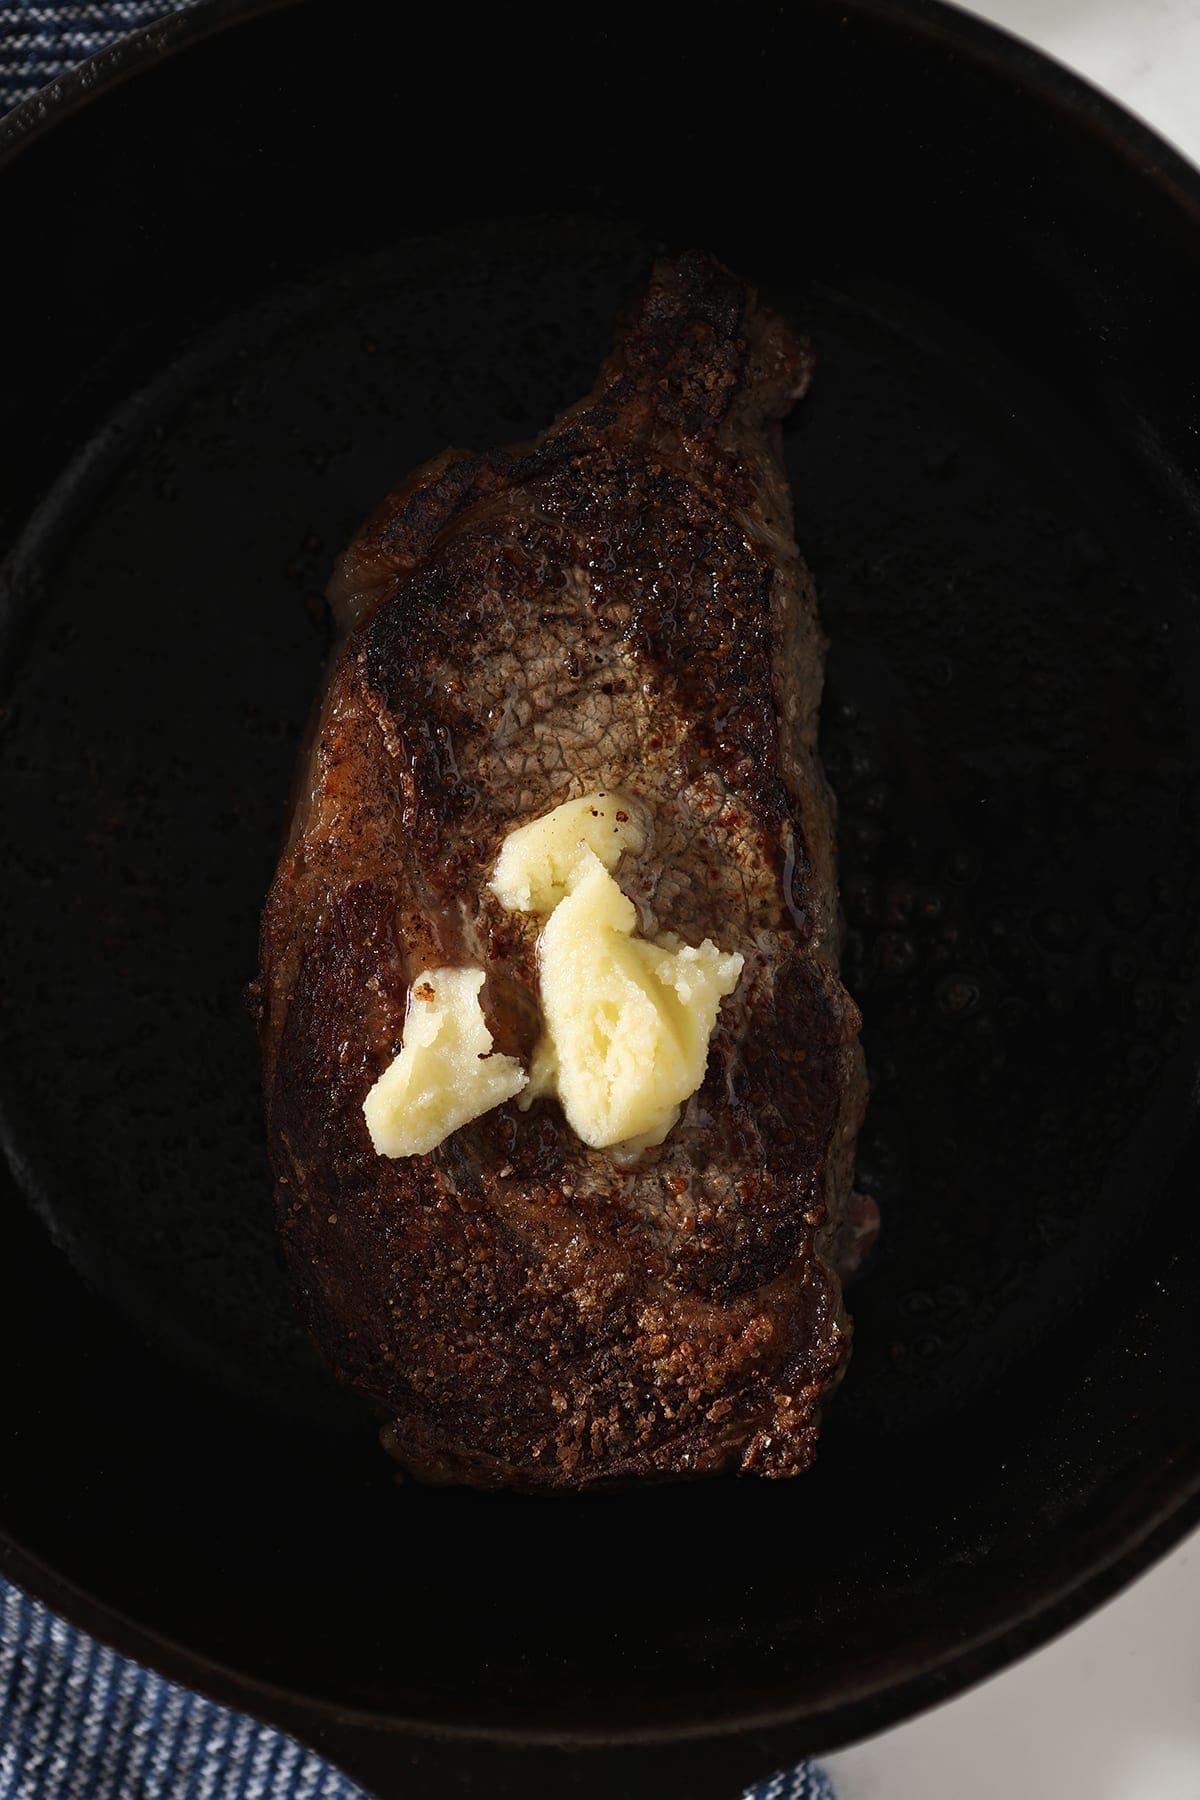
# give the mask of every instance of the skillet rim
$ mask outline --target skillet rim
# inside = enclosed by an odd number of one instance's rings
[[[1035,1574],[1023,1591],[979,1614],[971,1633],[913,1658],[910,1668],[865,1679],[831,1703],[765,1704],[759,1708],[708,1709],[702,1717],[664,1725],[559,1728],[527,1724],[466,1726],[342,1706],[260,1680],[149,1629],[70,1582],[0,1528],[0,1573],[66,1619],[114,1649],[201,1693],[290,1731],[355,1769],[355,1736],[406,1741],[435,1738],[464,1745],[605,1747],[681,1744],[765,1732],[774,1734],[766,1749],[757,1735],[756,1751],[784,1763],[874,1734],[958,1693],[1040,1646],[1114,1595],[1200,1524],[1200,1440],[1146,1477],[1129,1517],[1117,1512],[1100,1545],[1089,1540],[1048,1579]],[[1161,188],[1200,237],[1200,169],[1133,113],[1046,53],[990,22],[940,0],[839,0],[836,11],[898,27],[1003,76],[1024,93],[1061,113]],[[303,4],[306,0],[195,0],[192,4],[123,37],[23,101],[0,120],[0,179],[30,147],[85,107],[191,47],[238,26]]]

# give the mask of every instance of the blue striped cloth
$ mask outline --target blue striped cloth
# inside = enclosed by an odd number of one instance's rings
[[[284,1734],[190,1692],[113,1653],[0,1578],[0,1800],[365,1800],[359,1787]],[[60,0],[27,0],[22,4],[0,4],[0,114],[78,62],[137,27],[181,8],[169,0]],[[746,1800],[835,1800],[829,1778],[811,1764],[760,1783]]]
[[[0,1800],[366,1800],[360,1788],[289,1737],[162,1678],[105,1648],[0,1578]],[[744,1800],[836,1800],[827,1776],[812,1764],[774,1776],[751,1791]]]
[[[85,1636],[9,1584],[0,1582],[0,1797],[4,1800],[363,1800],[361,1790],[288,1737],[158,1677]]]
[[[0,113],[6,111],[85,58],[133,30],[182,8],[177,0],[108,0],[108,4],[85,0],[61,0],[57,4],[39,0],[24,0],[16,4],[0,4]]]

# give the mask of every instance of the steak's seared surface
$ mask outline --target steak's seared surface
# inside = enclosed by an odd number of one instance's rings
[[[339,1373],[386,1412],[393,1452],[418,1475],[490,1485],[553,1487],[740,1469],[787,1476],[812,1460],[820,1405],[843,1371],[850,1335],[834,1265],[863,1223],[850,1209],[854,1144],[866,1097],[855,1007],[838,982],[830,807],[815,748],[824,649],[812,589],[791,535],[789,495],[774,445],[779,421],[808,384],[809,353],[744,285],[708,258],[689,255],[661,265],[592,393],[531,447],[477,457],[450,452],[406,480],[369,521],[336,572],[330,595],[343,630],[261,936],[262,1042],[278,1214],[295,1287],[310,1327]],[[627,1171],[574,1137],[555,1101],[506,1105],[460,1129],[429,1155],[393,1161],[375,1155],[362,1116],[363,1097],[400,1047],[408,983],[423,968],[479,962],[495,1047],[529,1062],[537,1035],[536,920],[504,911],[485,886],[506,832],[574,795],[606,787],[636,794],[653,819],[651,844],[617,871],[650,933],[664,929],[744,953],[742,982],[721,1009],[704,1084],[665,1143]]]

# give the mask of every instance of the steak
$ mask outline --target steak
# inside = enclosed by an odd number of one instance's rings
[[[866,1095],[857,1010],[840,983],[831,803],[815,748],[825,649],[812,585],[794,542],[778,424],[809,384],[811,353],[745,284],[704,254],[660,262],[591,392],[530,445],[481,455],[449,450],[399,483],[343,555],[329,593],[341,634],[301,770],[292,825],[265,908],[258,987],[268,1129],[278,1218],[294,1291],[309,1328],[337,1374],[379,1408],[389,1450],[419,1478],[492,1487],[572,1488],[736,1470],[788,1477],[811,1463],[823,1404],[843,1375],[851,1339],[840,1284],[874,1226],[873,1205],[852,1194],[853,1157]],[[703,1083],[667,1140],[629,1164],[583,1144],[552,1098],[497,1106],[424,1154],[393,1160],[375,1153],[363,1118],[363,1098],[400,1049],[410,984],[422,970],[475,963],[487,972],[481,1000],[496,1049],[530,1063],[540,1030],[535,918],[505,910],[486,886],[505,835],[574,796],[609,789],[636,795],[651,821],[650,846],[618,871],[644,930],[743,953],[743,977],[720,1011]]]

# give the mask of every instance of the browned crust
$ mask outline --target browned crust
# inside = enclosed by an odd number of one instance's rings
[[[662,264],[591,396],[529,448],[484,456],[448,453],[389,495],[344,558],[330,595],[348,634],[332,669],[298,814],[264,914],[261,967],[264,1073],[278,1212],[295,1288],[308,1323],[338,1372],[386,1411],[394,1453],[426,1478],[539,1488],[741,1469],[790,1475],[812,1460],[820,1403],[842,1374],[850,1338],[829,1250],[846,1208],[865,1091],[855,1009],[838,982],[830,809],[814,746],[823,654],[812,589],[790,534],[790,504],[769,431],[808,382],[809,354],[742,284],[706,257]],[[363,1096],[399,1045],[407,985],[420,966],[476,959],[488,969],[485,1000],[500,1048],[528,1057],[537,1027],[532,929],[488,897],[483,883],[505,832],[571,794],[604,785],[633,787],[654,816],[653,849],[620,879],[651,921],[745,952],[747,973],[717,1026],[705,1084],[677,1131],[631,1175],[576,1141],[552,1103],[497,1108],[425,1157],[392,1162],[373,1154],[361,1115]]]

